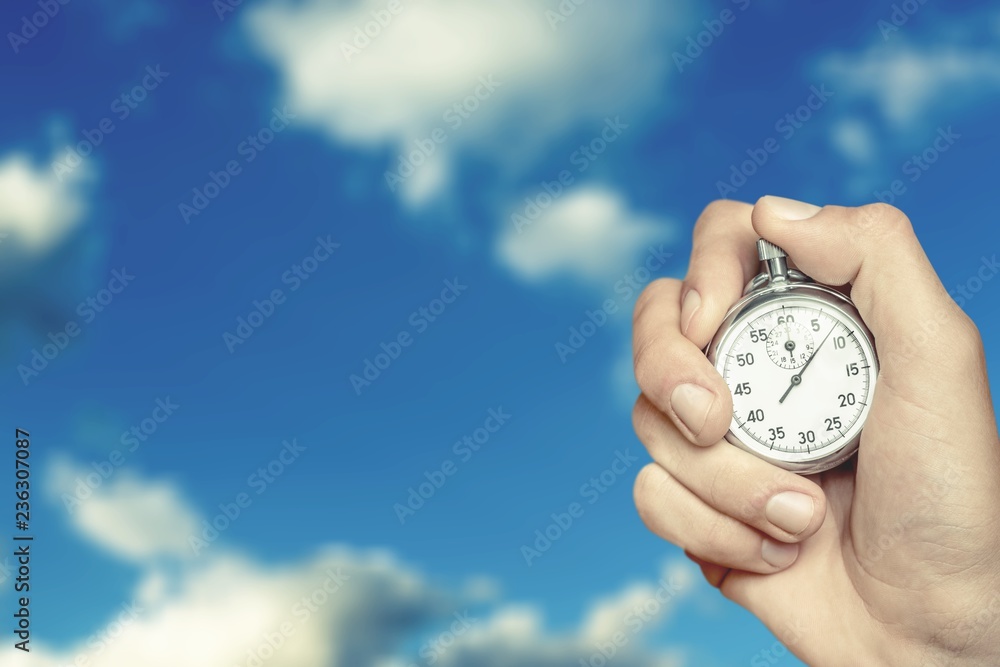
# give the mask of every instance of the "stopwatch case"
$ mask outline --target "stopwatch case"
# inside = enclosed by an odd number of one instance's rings
[[[731,336],[737,335],[740,331],[733,326],[751,312],[770,303],[778,303],[789,298],[811,301],[824,308],[835,310],[842,319],[856,324],[856,330],[863,333],[875,354],[873,365],[876,377],[879,371],[879,363],[874,338],[852,301],[836,289],[817,283],[797,270],[789,270],[786,278],[773,281],[768,273],[762,273],[747,285],[743,296],[729,311],[714,338],[705,351],[709,360],[721,374],[723,370],[720,366],[718,353]],[[728,442],[781,468],[803,475],[814,474],[831,469],[847,461],[858,449],[863,429],[841,448],[823,457],[810,461],[794,462],[768,456],[744,442],[737,433],[730,429],[725,437]]]

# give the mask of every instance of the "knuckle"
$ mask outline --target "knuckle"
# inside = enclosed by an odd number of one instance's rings
[[[698,539],[699,546],[699,551],[707,556],[717,557],[727,554],[731,551],[728,526],[724,517],[718,516],[706,523]]]
[[[913,234],[912,225],[908,217],[899,209],[888,204],[879,202],[860,207],[857,211],[856,223],[860,230],[870,237],[875,239],[900,236]]]
[[[727,212],[731,210],[736,201],[725,199],[716,199],[707,204],[699,217],[699,223],[705,220],[709,220],[724,217]]]
[[[713,507],[742,521],[746,522],[753,518],[752,504],[736,502],[734,500],[734,490],[738,488],[739,480],[744,479],[747,472],[743,466],[737,464],[733,461],[725,461],[717,465],[709,486],[707,490],[709,502]]]
[[[669,338],[661,335],[651,335],[638,342],[633,354],[634,374],[637,385],[642,393],[655,404],[663,404],[667,401],[673,386],[677,380],[670,361],[667,357],[671,354]]]
[[[753,208],[749,203],[728,199],[717,199],[710,202],[703,210],[699,218],[699,224],[710,224],[712,220],[726,219],[736,212],[743,212]]]
[[[960,309],[960,315],[957,319],[959,334],[966,342],[973,342],[978,344],[982,344],[982,336],[977,324],[966,312]]]
[[[640,296],[635,311],[633,330],[633,364],[635,376],[641,390],[657,398],[661,392],[664,372],[662,368],[657,368],[656,359],[668,346],[670,338],[668,329],[662,326],[645,326],[644,322],[650,309],[654,307],[678,308],[680,281],[674,280],[660,279],[649,285]]]
[[[650,308],[671,302],[672,297],[676,302],[679,298],[680,280],[666,278],[660,278],[653,281],[644,288],[637,298],[633,313],[633,324],[641,321]]]
[[[652,438],[653,434],[651,420],[653,416],[651,407],[647,399],[641,394],[633,406],[632,417],[632,422],[634,431],[641,442],[648,443]]]
[[[719,505],[721,491],[720,489],[728,484],[729,477],[727,474],[727,465],[723,464],[716,466],[707,489],[709,503],[714,507],[718,507]]]
[[[659,491],[659,472],[655,463],[649,463],[640,470],[635,480],[633,491],[633,499],[639,516],[648,529],[653,530],[654,525],[653,518],[653,509],[656,505],[655,500]]]
[[[748,211],[752,210],[752,206],[747,203],[734,200],[720,199],[711,202],[704,208],[695,225],[694,235],[697,236],[719,224],[727,224],[733,220],[748,217]]]
[[[652,376],[651,360],[650,362],[651,350],[658,344],[659,336],[651,335],[637,341],[633,354],[633,364],[635,377],[640,389],[644,392],[649,392],[653,389],[650,384],[650,379]]]
[[[963,311],[959,310],[959,314],[956,319],[954,337],[954,347],[958,353],[960,358],[964,360],[968,367],[985,367],[985,349],[981,333],[975,321]]]

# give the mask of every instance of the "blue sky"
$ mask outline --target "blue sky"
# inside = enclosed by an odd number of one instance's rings
[[[428,664],[419,649],[449,626],[452,610],[471,609],[479,621],[438,664],[577,665],[653,595],[663,576],[680,589],[616,660],[621,665],[749,665],[776,641],[759,623],[703,585],[677,550],[645,532],[631,504],[632,479],[647,457],[631,431],[630,312],[638,288],[653,276],[684,276],[693,220],[720,191],[743,201],[774,193],[816,203],[861,204],[890,193],[911,218],[938,272],[980,327],[996,374],[999,281],[978,282],[982,265],[1000,250],[993,203],[1000,62],[1000,14],[984,3],[922,6],[903,23],[891,4],[738,2],[589,2],[555,19],[559,2],[432,2],[306,3],[248,0],[221,13],[209,3],[106,2],[63,4],[37,33],[23,33],[35,3],[3,8],[0,27],[31,37],[6,41],[2,69],[8,101],[0,111],[0,265],[7,425],[32,431],[35,446],[35,622],[39,665],[62,665],[83,652],[101,666],[178,664],[177,654],[142,652],[152,640],[176,645],[189,628],[211,628],[195,667],[238,664],[287,615],[289,591],[313,590],[329,567],[345,567],[353,580],[268,665]],[[196,556],[187,538],[244,494],[239,518]],[[521,551],[575,502],[580,511],[570,527],[529,565]],[[62,499],[117,450],[121,464],[71,513]],[[146,611],[100,651],[88,645],[136,595]],[[402,524],[395,509],[429,476],[445,482]],[[37,374],[25,374],[34,354],[75,324],[80,328]],[[268,483],[249,477],[279,458],[287,440],[303,446]],[[224,341],[254,311],[270,313],[238,346]],[[601,324],[572,355],[557,351],[594,319]],[[353,41],[374,13],[385,23],[369,43]],[[146,421],[146,438],[130,452],[121,435]],[[368,361],[387,366],[358,391]],[[100,142],[76,163],[72,147]],[[376,358],[402,339],[396,359]],[[491,410],[511,415],[500,426]]]

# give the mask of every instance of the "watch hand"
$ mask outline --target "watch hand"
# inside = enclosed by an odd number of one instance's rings
[[[831,327],[829,332],[807,361],[800,371],[791,377],[791,384],[779,401],[779,404],[784,402],[784,401],[795,386],[801,384],[802,376],[811,363],[832,333],[834,327]]]
[[[801,376],[797,374],[792,376],[792,381],[790,386],[779,400],[779,404],[782,404],[787,397],[791,391],[796,385],[801,383]]]
[[[799,372],[800,377],[809,366],[815,357],[818,352],[823,346],[833,332],[834,327],[832,327],[828,333],[821,343],[817,348],[803,367]]]

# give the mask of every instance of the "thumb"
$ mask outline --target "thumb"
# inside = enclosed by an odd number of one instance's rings
[[[986,550],[995,549],[995,531],[985,527],[982,517],[994,513],[1000,454],[981,338],[974,324],[948,294],[926,256],[906,216],[891,206],[876,204],[853,208],[815,206],[777,197],[763,197],[750,213],[756,233],[783,248],[803,271],[822,283],[851,286],[852,298],[875,337],[881,368],[858,456],[853,497],[841,525],[849,525],[849,540],[861,570],[883,585],[894,581],[906,587],[921,580],[914,563],[924,562],[928,572],[961,571],[974,567]],[[913,584],[926,591],[934,584]]]
[[[971,374],[978,373],[985,380],[981,341],[977,328],[952,299],[940,281],[916,237],[908,218],[898,209],[881,203],[854,208],[832,206],[820,207],[788,199],[770,196],[759,199],[751,214],[756,233],[783,248],[802,271],[819,282],[837,286],[851,284],[851,296],[876,339],[881,368],[880,382],[888,383],[894,392],[912,400],[933,401],[937,392],[945,389],[952,393],[956,385],[947,381],[952,378],[961,386],[972,387],[976,384]]]
[[[906,216],[893,207],[877,204],[854,208],[828,206],[822,208],[782,198],[764,197],[756,203],[751,215],[756,233],[783,248],[803,272],[823,283],[838,286],[851,284],[851,296],[875,338],[880,362],[880,372],[859,458],[856,501],[884,518],[904,517],[914,508],[913,489],[925,489],[931,480],[946,480],[934,488],[951,489],[965,498],[960,504],[993,497],[1000,457],[982,343],[977,328],[948,294],[923,251]],[[861,532],[854,533],[859,549],[871,546]],[[863,522],[872,520],[860,511],[852,515],[852,523]],[[936,507],[946,508],[945,495],[937,495]],[[962,471],[960,488],[953,483],[955,470]]]

